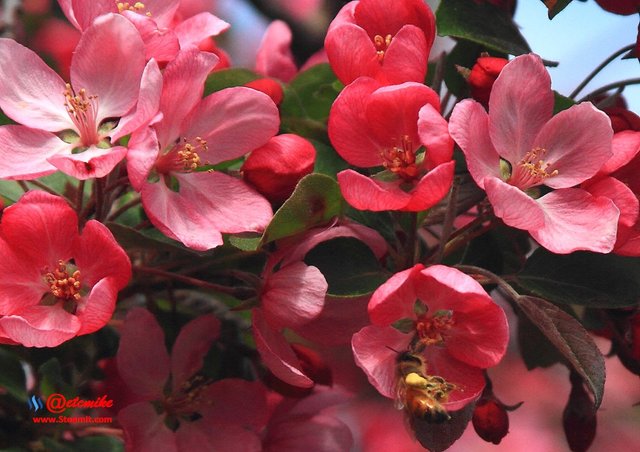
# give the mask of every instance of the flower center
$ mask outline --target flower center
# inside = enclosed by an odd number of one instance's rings
[[[559,173],[557,169],[550,169],[551,164],[546,162],[543,158],[546,152],[545,148],[536,147],[527,153],[515,168],[511,176],[507,182],[523,190],[542,184],[547,178],[555,176]]]
[[[451,329],[455,324],[452,311],[438,311],[432,316],[425,314],[418,317],[416,324],[416,329],[420,343],[425,346],[432,345],[440,345],[444,344],[447,331]]]
[[[141,2],[135,2],[133,5],[128,2],[122,2],[115,0],[116,6],[120,14],[124,11],[132,11],[138,13],[144,13],[148,17],[152,16],[150,12],[144,12],[146,5]]]
[[[98,106],[98,99],[96,95],[88,95],[83,87],[76,94],[68,82],[64,93],[65,101],[64,105],[71,119],[79,132],[80,138],[80,144],[84,146],[90,146],[99,143],[100,139],[98,132],[97,116]]]
[[[418,174],[418,169],[416,163],[416,158],[412,143],[409,137],[406,134],[402,139],[400,146],[395,146],[391,148],[386,148],[381,151],[381,155],[383,159],[383,166],[390,171],[406,180],[414,180]]]
[[[178,391],[166,397],[163,402],[164,411],[170,416],[183,417],[190,417],[197,413],[199,407],[202,402],[209,403],[200,395],[209,385],[211,381],[200,375],[195,375],[181,385]]]
[[[49,287],[49,292],[45,294],[40,304],[45,305],[54,305],[59,302],[63,302],[63,308],[70,313],[75,314],[78,302],[82,299],[81,288],[80,271],[61,260],[59,260],[56,268],[51,271],[47,271],[44,275],[44,279]]]
[[[392,40],[392,36],[388,33],[384,38],[380,35],[375,35],[373,40],[379,62],[382,62],[384,59],[385,53]]]
[[[203,165],[199,154],[208,150],[207,142],[200,137],[196,137],[193,144],[188,142],[186,138],[173,147],[170,151],[160,157],[156,164],[157,171],[162,174],[166,174],[172,172],[192,172]]]

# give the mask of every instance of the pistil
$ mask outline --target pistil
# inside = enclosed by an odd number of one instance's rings
[[[412,143],[409,137],[406,135],[402,137],[400,145],[390,148],[386,148],[381,151],[381,155],[383,160],[383,167],[407,181],[415,179],[418,174],[418,168],[416,164],[416,158]]]
[[[555,176],[559,173],[557,169],[550,170],[551,164],[542,159],[547,151],[543,148],[537,147],[526,153],[524,157],[516,166],[513,173],[507,182],[523,190],[539,185],[543,184],[547,178]]]
[[[379,62],[382,62],[384,59],[385,53],[392,40],[392,36],[388,33],[384,38],[380,35],[375,35],[373,40]]]
[[[98,133],[97,115],[98,107],[98,99],[96,95],[89,95],[83,87],[76,94],[71,86],[68,82],[64,91],[65,103],[65,107],[71,119],[76,126],[80,135],[80,145],[85,146],[89,146],[97,144],[100,140]]]

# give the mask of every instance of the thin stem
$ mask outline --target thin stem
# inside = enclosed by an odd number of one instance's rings
[[[584,89],[587,84],[602,70],[609,64],[621,55],[631,50],[635,47],[635,44],[630,44],[617,51],[605,60],[590,73],[576,88],[569,96],[572,100],[578,93]]]
[[[438,249],[434,257],[434,262],[437,263],[441,262],[444,255],[446,245],[453,230],[453,226],[456,216],[458,192],[459,190],[459,181],[455,177],[450,191],[449,198],[443,221],[442,232]]]
[[[410,212],[410,221],[406,245],[405,263],[405,267],[408,268],[413,267],[417,261],[418,252],[417,229],[417,222],[418,212]]]
[[[76,213],[79,214],[81,213],[83,206],[84,190],[85,184],[85,180],[80,180],[77,189],[76,199],[75,206]]]
[[[123,205],[107,217],[107,221],[113,221],[119,217],[121,215],[131,208],[136,206],[141,203],[141,198],[138,196]]]
[[[18,183],[18,184],[25,193],[29,191],[29,188],[26,182],[21,180],[16,182]]]
[[[469,275],[479,275],[496,284],[503,290],[507,293],[507,295],[515,301],[521,296],[518,293],[506,280],[495,274],[487,270],[480,267],[468,265],[456,265],[456,268]]]
[[[208,282],[200,279],[172,272],[161,270],[156,268],[141,266],[134,266],[133,268],[134,272],[148,274],[162,277],[178,281],[198,287],[206,289],[209,289],[232,295],[237,295],[245,293],[245,292],[251,289],[239,287],[235,288]]]
[[[640,84],[640,78],[634,78],[616,82],[612,83],[604,86],[593,91],[579,100],[578,102],[586,101],[596,96],[607,92],[613,89],[627,86],[632,85]]]
[[[93,187],[94,187],[95,205],[95,216],[96,220],[101,221],[103,220],[103,213],[105,201],[104,196],[105,195],[104,191],[105,181],[101,178],[97,178],[99,179],[95,179]]]
[[[54,190],[43,183],[37,180],[29,180],[28,182],[32,184],[46,192],[56,196],[64,196]],[[66,196],[65,199],[67,199]]]

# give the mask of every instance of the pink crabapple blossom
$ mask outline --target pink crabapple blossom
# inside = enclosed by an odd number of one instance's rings
[[[330,24],[325,41],[325,47],[329,61],[339,80],[347,86],[360,76],[372,77],[382,84],[389,85],[410,81],[422,83],[426,77],[428,57],[435,37],[435,19],[432,12],[423,0],[407,0],[400,2],[393,0],[356,0],[346,4]]]
[[[14,204],[3,210],[0,225],[0,342],[35,347],[54,347],[76,336],[92,333],[105,326],[113,314],[118,292],[126,286],[131,277],[131,265],[128,257],[104,225],[94,220],[89,220],[79,232],[76,214],[63,199],[41,191],[29,191]]]
[[[135,308],[129,311],[124,323],[117,356],[118,370],[126,385],[143,400],[121,409],[117,417],[124,430],[126,450],[160,450],[168,452],[180,452],[204,448],[208,450],[229,450],[234,448],[245,451],[260,451],[260,439],[257,433],[267,422],[266,390],[260,383],[234,379],[227,379],[210,382],[198,374],[206,354],[219,335],[220,322],[211,315],[203,315],[191,321],[182,328],[175,341],[170,356],[165,348],[164,333],[152,314],[141,308]],[[252,409],[245,408],[248,400]],[[159,406],[159,411],[154,407],[154,403]]]
[[[5,114],[22,125],[8,125],[0,127],[0,157],[3,161],[0,176],[5,179],[31,179],[60,170],[78,179],[85,179],[105,176],[123,159],[127,151],[123,146],[111,146],[109,141],[121,137],[119,130],[145,121],[142,110],[136,115],[128,115],[138,101],[140,92],[144,92],[145,68],[143,43],[136,29],[125,19],[117,15],[110,14],[102,17],[85,31],[77,46],[71,62],[71,83],[67,84],[32,51],[9,39],[0,40],[0,105]],[[115,131],[111,122],[115,118],[123,118]]]
[[[439,114],[440,104],[438,95],[431,89],[421,84],[411,82],[390,86],[382,86],[376,80],[362,76],[343,90],[334,103],[330,112],[328,127],[329,137],[337,152],[349,163],[358,167],[369,168],[383,166],[386,170],[370,178],[353,170],[341,171],[338,176],[341,192],[349,204],[358,209],[377,211],[386,210],[421,211],[432,207],[447,194],[453,181],[454,163],[452,159],[453,142],[448,133],[446,120]]]
[[[374,292],[368,306],[371,325],[365,327],[353,336],[352,347],[356,364],[362,368],[372,385],[383,395],[395,399],[398,380],[397,369],[398,354],[408,351],[423,355],[428,374],[440,376],[456,388],[448,394],[448,399],[443,405],[447,410],[456,411],[479,398],[485,385],[483,369],[496,365],[505,353],[509,335],[509,331],[505,313],[473,278],[455,269],[440,265],[428,267],[418,264],[413,267],[395,274]],[[403,329],[399,323],[407,324]]]
[[[510,226],[528,231],[538,243],[552,252],[563,254],[578,250],[610,252],[614,245],[619,211],[609,197],[595,196],[575,186],[595,175],[611,155],[612,130],[608,117],[588,102],[575,105],[553,116],[554,96],[550,86],[550,77],[538,55],[529,54],[517,57],[506,65],[494,83],[489,102],[489,113],[476,101],[464,100],[455,106],[449,124],[450,133],[465,155],[469,171],[477,184],[484,189],[496,215]],[[543,185],[553,190],[541,196],[540,189]]]
[[[140,192],[143,206],[152,223],[167,236],[197,250],[211,249],[222,244],[222,233],[234,233],[248,231],[261,231],[271,219],[272,211],[269,202],[241,180],[213,169],[204,167],[240,157],[252,150],[265,144],[278,130],[279,120],[277,108],[268,96],[253,89],[242,87],[228,88],[214,93],[202,99],[205,79],[218,60],[216,56],[191,47],[180,51],[176,59],[169,63],[162,74],[159,102],[161,119],[149,127],[136,131],[131,137],[127,162],[128,174],[133,188]]]

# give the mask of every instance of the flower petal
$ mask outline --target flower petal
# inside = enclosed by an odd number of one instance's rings
[[[357,80],[343,89],[331,107],[328,123],[328,133],[332,144],[340,156],[350,164],[361,167],[368,167],[379,166],[383,163],[380,154],[382,149],[372,136],[365,113],[368,96],[380,87],[380,83],[370,78],[364,77]]]
[[[69,17],[69,13],[72,13],[78,25],[76,26],[81,30],[85,30],[92,24],[95,18],[107,13],[117,13],[118,9],[115,2],[110,0],[94,0],[90,2],[83,0],[71,0],[71,7],[67,6],[65,14]],[[65,0],[65,4],[69,5],[69,0]]]
[[[371,74],[380,82],[387,85],[398,84],[405,82],[411,82],[424,83],[427,72],[429,49],[424,33],[420,28],[408,24],[403,26],[393,38],[385,53],[382,61],[376,74]]]
[[[454,107],[449,123],[449,132],[453,138],[463,151],[469,172],[478,186],[484,189],[484,177],[500,178],[500,157],[494,147],[489,135],[489,117],[481,104],[472,100],[463,100]]]
[[[267,402],[268,393],[264,385],[258,381],[250,381],[234,378],[226,378],[212,383],[206,390],[206,400],[212,400],[214,403],[202,408],[202,413],[209,424],[237,424],[258,431],[265,427],[269,417]],[[252,401],[251,409],[247,409],[246,404],[247,399]]]
[[[591,184],[582,187],[594,196],[598,197],[603,196],[611,199],[620,211],[619,226],[632,227],[636,224],[640,210],[640,203],[638,199],[631,189],[624,183],[612,177],[605,177]]]
[[[220,333],[220,321],[212,315],[202,315],[186,324],[180,331],[173,346],[171,353],[171,366],[172,384],[174,393],[178,392],[185,383],[203,367],[203,361],[205,356]]]
[[[79,335],[90,334],[104,327],[112,317],[114,312],[117,299],[118,290],[116,286],[115,278],[107,277],[97,282],[91,289],[90,293],[79,302],[76,314],[81,324],[81,326],[77,333]]]
[[[216,451],[232,450],[240,452],[261,452],[263,449],[260,437],[255,432],[249,431],[239,424],[224,423],[212,425],[208,418],[202,418],[194,421],[181,422],[180,427],[175,433],[177,447],[177,451],[205,450]],[[149,450],[165,450],[157,447]],[[240,403],[245,404],[248,399],[244,399]]]
[[[420,142],[426,147],[425,160],[426,168],[430,170],[443,163],[451,161],[453,153],[454,142],[448,131],[448,124],[436,108],[431,104],[426,104],[419,110],[418,131]]]
[[[414,283],[415,278],[424,267],[422,264],[418,264],[413,267],[395,274],[375,291],[371,297],[368,308],[372,324],[386,326],[398,320],[408,318],[415,318],[414,305],[417,295]]]
[[[190,17],[178,23],[174,29],[181,48],[185,48],[192,45],[196,46],[205,39],[212,36],[217,36],[230,28],[230,24],[217,17],[209,12],[201,12]]]
[[[364,328],[354,335],[352,341],[352,349],[355,362],[365,373],[369,381],[383,396],[394,399],[397,397],[398,380],[397,365],[399,354],[406,351],[412,338],[411,334],[404,334],[390,326],[371,325]]]
[[[55,347],[68,340],[75,337],[81,325],[77,317],[67,312],[60,306],[49,306],[36,305],[25,307],[12,315],[0,317],[0,329],[6,337],[26,347]]]
[[[552,117],[554,98],[551,88],[551,79],[540,58],[534,54],[528,54],[517,57],[505,66],[493,85],[489,103],[489,127],[491,140],[499,154],[513,165],[517,164],[535,145],[534,139],[545,123]]]
[[[177,35],[170,29],[160,29],[154,18],[149,17],[130,11],[123,11],[123,15],[134,25],[144,43],[144,50],[145,60],[154,59],[161,62],[173,61],[180,49],[180,45]]]
[[[613,155],[610,158],[602,167],[599,172],[599,174],[607,175],[623,167],[631,161],[640,151],[640,131],[625,130],[614,134],[612,142],[612,151]]]
[[[17,122],[33,128],[55,132],[75,128],[64,106],[65,102],[64,94],[66,87],[64,81],[32,51],[11,39],[0,39],[0,98],[0,107],[5,114]]]
[[[365,76],[375,78],[380,70],[380,66],[375,47],[365,30],[354,24],[345,23],[337,27],[330,28],[325,39],[325,47],[328,59],[334,72],[339,80],[345,85],[349,85],[361,76]]]
[[[54,173],[58,170],[48,162],[48,158],[59,154],[70,153],[70,145],[62,141],[55,135],[49,132],[17,125],[8,125],[0,127],[0,159],[2,163],[0,170],[0,178],[15,180],[28,180]]]
[[[39,304],[43,296],[49,289],[42,276],[41,269],[22,253],[19,246],[14,251],[0,236],[0,317],[4,315],[10,315],[18,311],[24,307]]]
[[[266,76],[275,78],[288,83],[298,72],[291,50],[292,33],[288,25],[284,22],[280,20],[275,20],[267,28],[257,51],[255,68],[256,72]]]
[[[97,123],[106,118],[124,116],[134,105],[138,97],[141,77],[145,66],[144,45],[138,32],[132,24],[119,14],[109,14],[98,18],[85,30],[73,56],[70,70],[72,85],[75,91],[86,89],[88,95],[96,95],[98,104]]]
[[[170,358],[165,347],[163,331],[153,315],[147,310],[140,308],[134,308],[129,311],[123,324],[117,356],[118,371],[129,388],[138,395],[149,400],[160,400],[163,395],[164,386],[170,374]]]
[[[613,134],[608,117],[602,111],[598,110],[590,103],[580,103],[558,113],[546,123],[535,139],[534,146],[546,149],[543,159],[550,164],[548,171],[558,170],[558,174],[545,180],[544,184],[553,188],[568,188],[574,186],[595,175],[602,166],[611,156],[611,142]]]
[[[453,181],[455,166],[455,162],[450,161],[447,163],[441,164],[421,178],[413,189],[409,192],[411,196],[409,203],[402,209],[403,211],[420,212],[428,209],[434,206],[446,196],[450,189]]]
[[[119,146],[106,149],[92,147],[78,154],[73,154],[61,153],[50,156],[47,161],[61,171],[78,179],[83,180],[103,177],[110,173],[118,163],[122,161],[127,153],[127,148]]]
[[[242,156],[263,145],[278,132],[280,122],[278,110],[270,97],[263,93],[253,89],[244,87],[232,87],[214,93],[206,97],[185,120],[183,129],[185,137],[200,137],[207,142],[207,150],[200,153],[201,160],[211,164],[215,164]]]
[[[266,367],[279,379],[288,384],[303,388],[308,388],[313,386],[313,381],[308,377],[304,373],[301,369],[301,365],[297,357],[289,344],[280,333],[273,330],[267,323],[260,310],[256,308],[253,311],[253,330],[256,347]]]
[[[545,222],[545,216],[542,211],[539,204],[520,189],[504,182],[500,179],[496,177],[486,177],[484,180],[484,188],[494,210],[495,215],[502,219],[506,224],[513,227],[530,231],[542,227]]]
[[[341,192],[346,201],[352,206],[359,210],[383,211],[388,210],[403,210],[409,203],[411,199],[411,195],[403,191],[399,186],[402,181],[390,182],[379,181],[363,175],[353,170],[349,169],[338,173],[338,180]]]
[[[129,450],[154,450],[166,452],[179,452],[175,433],[168,428],[164,422],[165,415],[159,415],[155,410],[152,404],[145,402],[130,405],[121,410],[118,414],[118,420],[124,431],[125,447]]]
[[[533,238],[550,251],[560,254],[564,254],[579,250],[585,250],[603,253],[609,253],[615,244],[619,210],[609,198],[603,197],[595,197],[584,190],[575,188],[568,188],[553,191],[537,200],[545,216],[544,226],[528,230]]]

